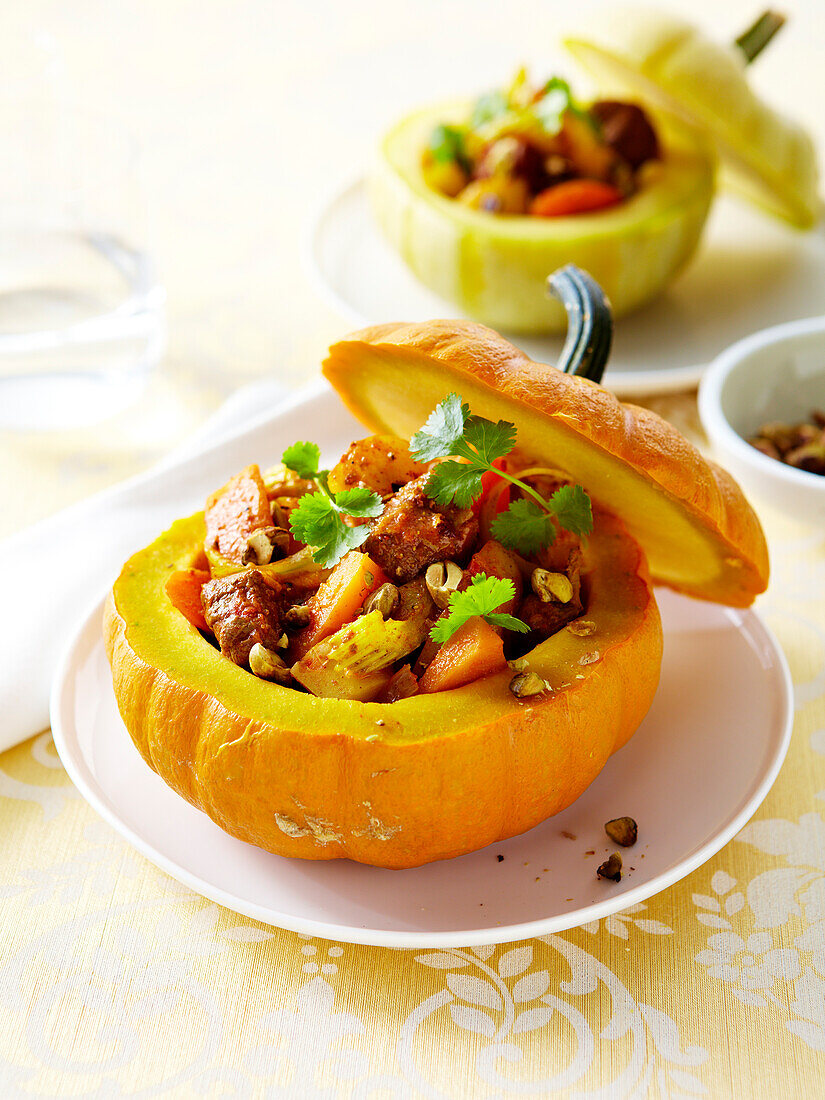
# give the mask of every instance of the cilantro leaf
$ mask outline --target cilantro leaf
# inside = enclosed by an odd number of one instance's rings
[[[464,436],[466,418],[469,416],[469,408],[463,404],[460,395],[451,392],[433,411],[422,428],[410,438],[410,453],[418,460],[424,462],[443,457],[449,457],[458,453],[457,449]]]
[[[317,476],[320,457],[320,449],[317,444],[309,442],[296,442],[286,449],[282,456],[282,462],[300,477],[306,479],[313,479]]]
[[[495,460],[509,454],[515,445],[516,437],[516,427],[511,423],[501,420],[496,423],[475,415],[469,415],[465,421],[464,440],[476,450],[481,461],[490,466]]]
[[[561,130],[564,114],[572,105],[572,97],[570,88],[566,81],[555,77],[548,80],[543,90],[541,97],[533,106],[534,113],[544,131],[549,134],[556,134]]]
[[[334,495],[334,499],[336,504],[342,512],[354,517],[363,518],[367,517],[373,518],[383,514],[383,502],[381,496],[368,488],[362,486],[340,491]]]
[[[499,625],[523,634],[529,632],[529,627],[518,619],[505,613],[497,613],[497,608],[514,597],[515,587],[512,580],[479,573],[474,576],[469,587],[463,591],[451,592],[447,615],[441,618],[431,630],[430,637],[435,641],[443,644],[472,617],[479,616],[493,625]]]
[[[465,147],[464,132],[458,127],[439,123],[433,130],[428,141],[428,150],[434,162],[455,162],[465,169],[469,169],[469,160]]]
[[[423,461],[447,458],[432,468],[426,483],[427,495],[443,506],[453,503],[459,507],[466,508],[483,493],[483,473],[494,472],[518,487],[524,495],[491,523],[491,534],[507,547],[528,555],[552,544],[556,536],[556,524],[576,535],[583,536],[592,532],[593,522],[590,499],[581,485],[564,485],[548,500],[531,486],[508,472],[496,469],[494,463],[512,451],[516,442],[516,428],[512,423],[502,420],[494,422],[471,413],[458,394],[451,393],[433,411],[422,429],[414,434],[410,442],[410,452]],[[564,82],[551,83],[551,93],[566,94]]]
[[[446,460],[433,467],[425,486],[426,493],[439,504],[446,505],[453,503],[462,508],[468,507],[482,491],[482,478],[485,468],[452,460]]]
[[[504,92],[498,90],[483,94],[477,100],[473,108],[470,123],[471,129],[476,129],[508,111],[508,99]]]
[[[554,75],[547,80],[541,91],[542,96],[546,95],[552,92],[560,92],[564,94],[569,103],[573,102],[572,91],[568,82],[562,78]]]
[[[483,616],[486,622],[493,626],[498,626],[519,633],[528,633],[530,629],[528,625],[516,617],[506,613],[491,613]]]
[[[327,494],[320,490],[301,497],[298,505],[291,514],[290,525],[292,532],[297,539],[313,548],[313,560],[325,567],[332,567],[350,550],[360,546],[366,539],[369,533],[368,525],[351,527],[344,523],[341,510]]]
[[[593,519],[591,502],[589,497],[580,484],[562,486],[550,498],[548,503],[560,526],[579,536],[589,535],[593,529]]]
[[[555,539],[555,529],[550,515],[530,499],[516,499],[508,509],[493,520],[490,526],[491,534],[506,547],[520,552],[526,555],[534,554],[539,550],[552,544]]]

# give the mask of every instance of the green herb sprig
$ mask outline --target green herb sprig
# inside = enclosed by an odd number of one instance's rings
[[[580,536],[589,535],[593,527],[592,507],[588,495],[580,485],[564,485],[547,499],[526,482],[496,467],[493,463],[511,452],[516,442],[516,426],[506,421],[493,422],[472,414],[459,395],[451,393],[437,406],[424,425],[410,440],[410,453],[421,461],[444,459],[431,470],[426,486],[427,495],[442,505],[453,503],[460,507],[467,507],[482,494],[482,475],[490,471],[519,488],[527,498],[518,499],[491,523],[491,532],[504,546],[528,555],[551,545],[556,537],[556,525]]]
[[[333,493],[329,488],[328,481],[329,470],[319,470],[320,449],[316,444],[308,442],[296,442],[285,450],[282,457],[283,464],[303,479],[313,481],[318,487],[317,491],[303,495],[290,517],[290,527],[295,538],[312,548],[314,561],[327,568],[335,565],[347,552],[360,546],[370,533],[368,525],[349,526],[344,520],[345,516],[357,518],[374,518],[382,514],[384,505],[381,496],[366,487],[357,487]]]
[[[529,633],[529,627],[521,620],[507,613],[501,613],[496,610],[515,596],[515,586],[512,580],[479,573],[473,577],[467,590],[451,592],[446,615],[442,616],[430,632],[430,636],[434,641],[443,644],[472,617],[479,616],[491,625],[505,628],[518,633]]]

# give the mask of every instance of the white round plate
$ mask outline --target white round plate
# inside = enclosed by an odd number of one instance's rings
[[[463,857],[406,871],[374,869],[347,861],[312,862],[282,858],[230,837],[166,786],[139,756],[118,714],[101,635],[101,606],[94,607],[65,654],[52,695],[52,728],[57,749],[72,779],[92,806],[152,862],[199,893],[235,911],[273,925],[336,940],[404,948],[499,943],[569,928],[623,909],[671,885],[707,860],[735,835],[763,800],[776,776],[789,744],[793,698],[786,663],[773,637],[755,613],[734,611],[660,592],[666,643],[661,684],[649,715],[628,745],[612,758],[599,777],[572,807],[527,833]],[[602,828],[605,821],[624,814],[636,818],[640,830],[637,845],[622,851],[625,873],[619,884],[597,880],[596,868],[613,849]]]
[[[825,312],[825,227],[801,234],[725,197],[716,200],[699,253],[683,275],[660,298],[636,313],[618,321],[605,385],[619,395],[629,397],[684,390],[697,385],[705,366],[730,344],[765,326]],[[415,321],[456,316],[456,307],[421,285],[381,236],[370,211],[363,179],[339,191],[324,207],[313,226],[309,248],[309,267],[324,298],[354,326],[393,321]],[[509,336],[512,341],[538,362],[555,363],[562,346],[562,338]]]

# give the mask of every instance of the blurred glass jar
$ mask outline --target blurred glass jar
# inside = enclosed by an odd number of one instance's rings
[[[72,108],[51,87],[38,94],[14,95],[0,88],[0,159],[5,167],[0,177],[0,427],[15,430],[60,429],[89,425],[124,409],[138,397],[165,347],[164,290],[159,284],[147,246],[146,210],[138,179],[138,152],[134,141],[115,120]]]

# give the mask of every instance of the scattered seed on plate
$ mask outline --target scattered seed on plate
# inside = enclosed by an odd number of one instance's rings
[[[597,870],[597,877],[615,882],[620,882],[622,875],[622,862],[621,855],[617,852],[613,852],[607,860],[600,865]]]
[[[604,826],[605,832],[613,842],[623,847],[630,847],[636,843],[638,834],[637,823],[632,817],[624,816],[608,821]]]
[[[567,625],[568,631],[576,636],[582,637],[592,635],[596,630],[596,625],[593,621],[579,619],[573,621]]]

